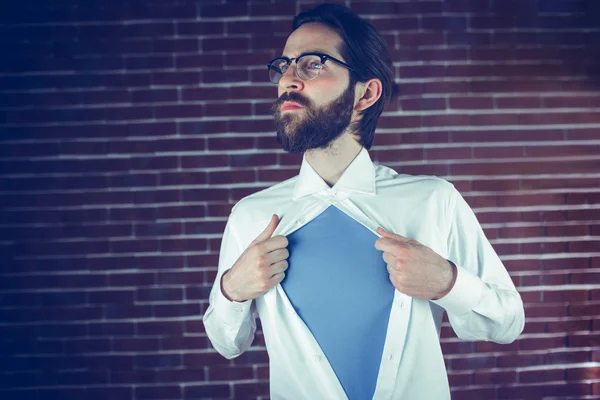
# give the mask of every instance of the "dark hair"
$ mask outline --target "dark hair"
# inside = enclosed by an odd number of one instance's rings
[[[342,46],[338,50],[344,59],[355,71],[350,71],[350,85],[354,86],[355,82],[365,82],[373,78],[378,78],[382,83],[382,93],[380,99],[370,107],[360,112],[361,118],[357,129],[360,137],[360,142],[366,149],[370,149],[373,141],[377,122],[385,107],[397,90],[394,81],[392,63],[384,39],[371,24],[346,7],[334,4],[323,4],[299,14],[293,19],[293,32],[304,24],[315,22],[321,23],[331,28],[339,34],[342,39]]]

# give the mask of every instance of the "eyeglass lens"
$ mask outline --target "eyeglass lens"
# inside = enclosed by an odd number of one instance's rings
[[[299,78],[303,80],[311,80],[316,78],[319,74],[322,67],[320,56],[310,55],[305,55],[296,59],[297,65],[297,70]],[[273,61],[269,69],[269,75],[271,82],[278,83],[280,79],[287,69],[288,67],[286,59],[281,58]]]

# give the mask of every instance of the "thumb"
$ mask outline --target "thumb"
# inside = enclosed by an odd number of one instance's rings
[[[270,238],[273,234],[279,222],[279,218],[275,213],[271,218],[270,222],[269,223],[263,232],[261,232],[257,238],[250,244],[252,245],[261,242]]]
[[[408,241],[409,239],[401,235],[389,232],[381,227],[378,227],[377,232],[378,233],[382,236],[388,238],[394,239],[402,241]]]

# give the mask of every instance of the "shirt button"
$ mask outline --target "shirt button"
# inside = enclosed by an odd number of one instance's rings
[[[290,306],[289,308],[288,306],[288,312],[293,315],[294,314],[296,313],[294,308]]]
[[[237,307],[233,309],[235,310],[233,311],[238,312],[242,312],[242,309],[239,307]]]
[[[297,224],[300,225],[304,224],[305,220],[304,218],[301,218],[297,220]]]
[[[394,355],[391,353],[389,356],[389,360],[392,361],[394,360]]]
[[[321,356],[319,355],[314,355],[313,358],[315,362],[320,362],[321,360]]]

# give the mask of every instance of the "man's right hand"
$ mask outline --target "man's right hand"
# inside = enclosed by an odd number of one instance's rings
[[[279,222],[278,215],[273,215],[269,224],[266,228],[249,246],[229,270],[224,273],[221,280],[222,293],[231,301],[241,302],[259,297],[284,279],[285,271],[288,267],[288,261],[289,253],[287,249],[288,241],[286,237],[279,235],[271,238]]]

